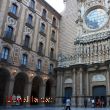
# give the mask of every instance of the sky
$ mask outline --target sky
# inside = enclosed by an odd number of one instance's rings
[[[44,0],[47,2],[55,9],[59,12],[59,13],[63,11],[64,7],[63,0]]]

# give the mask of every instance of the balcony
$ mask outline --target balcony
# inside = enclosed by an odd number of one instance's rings
[[[51,41],[56,42],[56,39],[53,37],[51,37]]]
[[[3,40],[7,42],[12,44],[13,42],[14,44],[15,40],[13,34],[12,34],[7,31],[5,31],[3,36]]]
[[[13,8],[11,6],[8,11],[8,15],[15,19],[18,19],[19,18],[17,13],[13,13],[15,12],[11,9]]]
[[[28,67],[28,64],[25,64],[21,63],[19,67],[21,70],[25,70],[28,69],[29,65]]]
[[[42,70],[37,68],[36,69],[37,74],[43,73],[42,72]]]
[[[44,55],[44,53],[42,51],[38,51],[37,53],[38,55],[43,57]]]
[[[40,30],[39,33],[45,37],[46,37],[46,33],[42,30]]]
[[[56,23],[52,23],[52,26],[55,28],[57,28]]]
[[[26,22],[25,25],[30,28],[33,29],[35,27],[31,24],[33,23]]]
[[[44,16],[42,15],[41,17],[43,20],[47,22],[47,20],[46,16]]]
[[[2,54],[0,54],[0,63],[10,64],[14,63],[12,62],[12,58],[9,56],[8,58],[2,57]]]
[[[32,50],[31,49],[29,45],[24,44],[22,47],[24,49],[28,51]]]
[[[22,0],[17,0],[18,2],[22,2]]]
[[[34,14],[36,12],[34,7],[30,2],[28,9],[29,7],[29,10],[33,12]]]
[[[55,56],[50,54],[50,60],[55,61],[56,61]]]

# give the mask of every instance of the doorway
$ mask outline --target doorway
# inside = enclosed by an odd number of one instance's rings
[[[93,97],[95,100],[95,106],[97,104],[98,100],[101,100],[99,101],[104,102],[103,107],[106,107],[106,86],[102,85],[100,86],[94,86],[92,90],[93,96]]]

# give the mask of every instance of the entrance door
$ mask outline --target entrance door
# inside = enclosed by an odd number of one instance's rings
[[[69,98],[73,97],[72,96],[72,87],[66,87],[65,89],[65,93],[63,101],[63,103],[66,103],[66,99]]]
[[[93,97],[95,98],[95,102],[99,101],[97,100],[99,99],[101,99],[99,100],[104,102],[104,106],[106,106],[106,87],[102,85],[103,86],[94,86],[93,89],[92,94],[93,92]]]

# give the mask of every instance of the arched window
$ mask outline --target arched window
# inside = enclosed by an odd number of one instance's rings
[[[55,49],[51,48],[50,53],[50,58],[54,58],[54,50]]]
[[[41,42],[39,42],[39,47],[38,52],[42,53],[43,51],[43,43]]]
[[[56,19],[57,18],[53,17],[52,25],[56,26]]]
[[[54,38],[55,38],[55,32],[56,31],[52,30],[52,34],[51,37]]]
[[[45,19],[46,18],[47,12],[44,8],[43,10],[42,15]]]
[[[26,65],[28,62],[28,55],[27,54],[23,54],[22,56],[22,60],[21,64]]]
[[[30,6],[33,10],[35,7],[35,1],[34,0],[30,0]]]
[[[31,25],[32,25],[33,17],[31,14],[29,14],[27,22],[28,23]]]
[[[45,25],[46,24],[42,23],[41,24],[40,32],[45,33]]]
[[[42,67],[42,60],[38,59],[37,70],[41,71]]]
[[[28,48],[30,43],[30,36],[26,35],[25,38],[24,42],[24,46]]]
[[[1,58],[7,60],[9,57],[9,48],[5,47],[2,49],[2,51]]]
[[[53,71],[53,64],[50,64],[49,67],[49,73],[52,73]]]
[[[13,27],[9,26],[7,26],[4,36],[5,37],[9,39],[11,39],[13,35],[13,29],[14,31]]]

